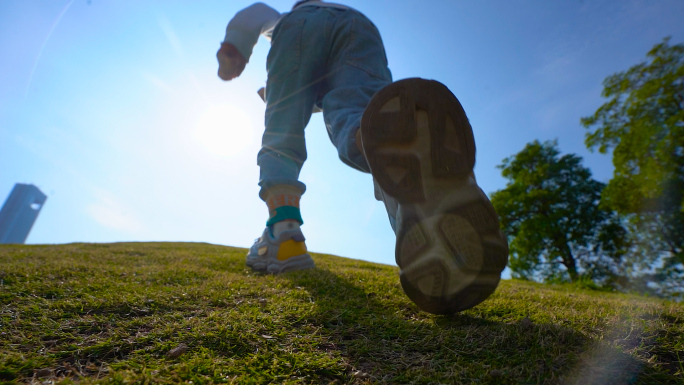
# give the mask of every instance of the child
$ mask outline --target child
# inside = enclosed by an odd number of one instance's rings
[[[220,79],[229,80],[241,75],[260,34],[272,38],[267,64],[265,130],[257,160],[260,170],[260,196],[266,203],[270,214],[265,231],[248,252],[247,265],[256,271],[278,273],[315,267],[306,249],[299,206],[305,185],[297,179],[306,157],[304,131],[314,110],[322,110],[329,136],[343,162],[356,169],[373,174],[377,199],[385,203],[393,230],[397,233],[396,260],[401,270],[400,279],[405,292],[418,306],[433,313],[444,314],[467,309],[486,299],[495,290],[508,256],[507,242],[499,229],[498,218],[485,194],[478,187],[472,172],[475,159],[475,146],[471,127],[459,102],[442,83],[420,79],[408,79],[393,83],[380,34],[372,22],[359,12],[343,5],[311,0],[296,2],[290,13],[282,14],[260,2],[238,12],[228,25],[225,38],[217,54]]]

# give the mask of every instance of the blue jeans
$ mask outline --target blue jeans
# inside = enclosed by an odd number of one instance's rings
[[[383,44],[377,28],[363,15],[353,10],[346,10],[326,7],[304,6],[286,15],[277,25],[272,36],[272,44],[267,61],[268,76],[266,94],[265,130],[257,162],[260,167],[260,197],[264,198],[264,192],[274,185],[290,185],[300,188],[303,194],[306,188],[298,179],[301,168],[307,157],[304,135],[304,131],[315,108],[321,109],[330,139],[337,149],[340,159],[349,166],[364,172],[370,171],[364,156],[357,147],[355,137],[364,110],[376,92],[392,81]]]

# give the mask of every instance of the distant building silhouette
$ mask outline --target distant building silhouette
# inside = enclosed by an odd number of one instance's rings
[[[35,185],[17,183],[6,200],[0,212],[0,244],[23,244],[25,241],[47,197]]]

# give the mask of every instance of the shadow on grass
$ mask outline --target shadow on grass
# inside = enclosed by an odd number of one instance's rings
[[[330,344],[324,348],[337,350],[347,361],[350,372],[376,380],[391,382],[403,382],[430,379],[424,382],[469,382],[478,379],[487,382],[553,381],[567,376],[578,360],[578,356],[589,344],[588,338],[571,329],[556,325],[509,324],[464,314],[448,316],[431,316],[421,311],[413,304],[398,306],[387,297],[365,291],[348,279],[321,268],[312,271],[285,275],[295,285],[307,289],[317,305],[317,312],[307,321],[323,327]]]
[[[391,296],[367,291],[349,279],[325,269],[283,275],[295,285],[307,289],[317,306],[317,311],[307,321],[322,327],[329,342],[323,349],[336,351],[346,360],[350,377],[360,376],[370,381],[397,383],[413,382],[418,383],[549,383],[604,384],[668,383],[673,372],[668,366],[647,364],[617,347],[608,346],[607,341],[596,341],[575,330],[556,324],[535,324],[530,321],[507,323],[463,313],[446,316],[433,316],[421,311],[413,304],[396,305]],[[515,313],[517,309],[500,309],[505,313]]]

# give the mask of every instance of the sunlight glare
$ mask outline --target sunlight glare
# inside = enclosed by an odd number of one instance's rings
[[[215,156],[226,157],[231,157],[242,153],[252,145],[253,130],[251,118],[243,111],[231,104],[215,104],[207,107],[200,115],[193,133],[193,137],[202,147]]]

